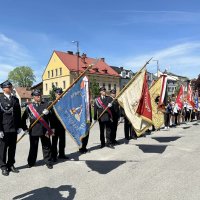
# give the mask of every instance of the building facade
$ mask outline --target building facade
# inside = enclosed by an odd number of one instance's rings
[[[96,59],[87,57],[86,54],[79,55],[75,54],[71,51],[66,52],[54,51],[45,69],[42,77],[43,83],[43,95],[49,95],[49,93],[52,89],[53,85],[56,87],[60,87],[64,90],[68,88],[74,81],[78,76],[80,74],[91,64],[95,65],[85,74],[88,76],[90,83],[93,79],[98,83],[99,87],[104,86],[108,91],[114,88],[118,91],[121,89],[119,84],[120,80],[118,73],[114,70],[106,63],[104,58],[102,58],[97,61]]]

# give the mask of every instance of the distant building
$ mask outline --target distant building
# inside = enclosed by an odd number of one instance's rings
[[[118,92],[120,88],[119,83],[120,77],[116,71],[114,70],[106,63],[104,58],[102,58],[96,63],[96,60],[95,58],[90,58],[85,54],[79,55],[75,54],[71,51],[66,52],[54,51],[51,56],[42,77],[43,83],[43,95],[48,95],[53,86],[60,87],[64,90],[68,88],[74,81],[77,77],[77,73],[82,73],[90,64],[97,63],[93,67],[85,74],[89,77],[90,84],[94,81],[98,83],[99,87],[104,86],[108,90],[115,88]]]
[[[127,84],[134,75],[134,73],[130,70],[124,69],[123,67],[109,66],[118,73],[120,77],[120,90]]]
[[[22,87],[16,87],[13,89],[17,92],[15,94],[18,99],[19,99],[20,105],[22,105],[22,106],[30,102],[31,102],[32,97],[31,94],[31,90],[26,89],[28,88]]]
[[[158,74],[159,76],[163,74],[166,74],[167,75],[168,89],[167,87],[168,95],[176,94],[175,93],[177,89],[178,86],[179,88],[181,84],[183,85],[185,89],[185,92],[186,94],[188,82],[190,81],[189,78],[182,76],[169,72],[166,69],[164,72],[160,72],[159,70]]]

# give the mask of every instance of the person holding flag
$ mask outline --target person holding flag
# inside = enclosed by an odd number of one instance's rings
[[[54,135],[54,130],[50,128],[49,124],[50,120],[50,116],[49,112],[46,108],[48,107],[48,103],[41,101],[41,94],[40,90],[37,89],[33,91],[31,95],[33,96],[33,103],[27,105],[26,109],[22,117],[22,126],[24,130],[28,130],[28,128],[26,122],[28,118],[30,122],[30,126],[34,123],[36,119],[40,119],[39,120],[33,128],[29,131],[30,147],[28,158],[28,166],[29,168],[34,166],[37,158],[38,146],[39,138],[40,138],[42,145],[42,149],[43,153],[44,161],[47,167],[47,168],[52,169],[53,167],[51,159],[51,148],[50,135]],[[44,114],[44,116],[40,118],[40,114]]]
[[[114,147],[112,143],[111,129],[112,117],[112,113],[110,109],[111,105],[112,107],[111,100],[107,95],[106,97],[106,88],[104,87],[102,87],[99,89],[100,95],[99,97],[95,99],[94,106],[94,119],[95,121],[98,119],[99,123],[100,131],[100,138],[101,144],[100,148],[104,148],[105,146],[105,145],[110,148],[114,149]],[[105,139],[104,132],[106,128],[106,145],[105,143]],[[101,117],[99,119],[97,118],[101,115],[101,113],[103,113]],[[107,109],[104,113],[103,112],[106,108]]]
[[[66,141],[65,133],[65,129],[59,119],[55,112],[55,109],[53,105],[52,111],[51,124],[55,129],[55,133],[53,138],[52,136],[52,158],[53,162],[56,162],[57,160],[57,158],[62,159],[68,159],[70,158],[65,155],[65,139]],[[56,88],[55,91],[56,98],[59,98],[63,92],[62,88]],[[59,149],[57,149],[58,141],[59,139]],[[59,156],[58,154],[59,151]]]

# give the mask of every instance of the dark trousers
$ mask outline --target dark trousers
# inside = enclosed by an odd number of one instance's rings
[[[165,126],[168,127],[170,126],[170,113],[165,113],[164,117],[165,119]]]
[[[82,149],[86,149],[86,147],[88,143],[89,135],[89,131],[86,136],[86,138],[85,136],[82,140]]]
[[[30,136],[30,148],[28,158],[28,163],[30,166],[34,166],[37,158],[38,148],[39,138],[40,138],[42,145],[43,156],[45,164],[51,164],[51,143],[49,138],[43,135],[44,136]]]
[[[126,139],[130,139],[132,136],[132,129],[133,131],[131,123],[129,121],[125,116],[124,118],[124,131],[125,137]]]
[[[106,122],[103,122],[99,121],[100,131],[100,137],[101,145],[105,145],[105,139],[104,132],[106,128],[106,142],[107,144],[111,144],[111,123],[110,121]]]
[[[4,137],[2,138],[0,138],[0,165],[1,169],[3,169],[11,167],[15,162],[16,143],[17,139],[17,133],[15,132],[10,132],[8,133],[4,133]]]
[[[113,119],[113,122],[111,124],[111,141],[113,144],[116,140],[116,136],[118,123],[118,119]]]
[[[52,137],[52,158],[56,158],[58,154],[58,152],[59,152],[59,156],[64,156],[65,154],[65,130],[55,130],[55,136]],[[59,150],[58,149],[57,147],[58,143],[58,138],[59,140]]]

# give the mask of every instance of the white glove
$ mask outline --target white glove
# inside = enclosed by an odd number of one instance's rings
[[[112,107],[112,103],[109,103],[108,106],[109,108]]]
[[[44,109],[42,113],[45,115],[48,115],[49,114],[49,110],[45,109]]]
[[[24,134],[24,132],[22,128],[20,128],[17,130],[17,134]]]
[[[2,131],[0,131],[0,137],[2,140],[4,136],[4,132]]]

